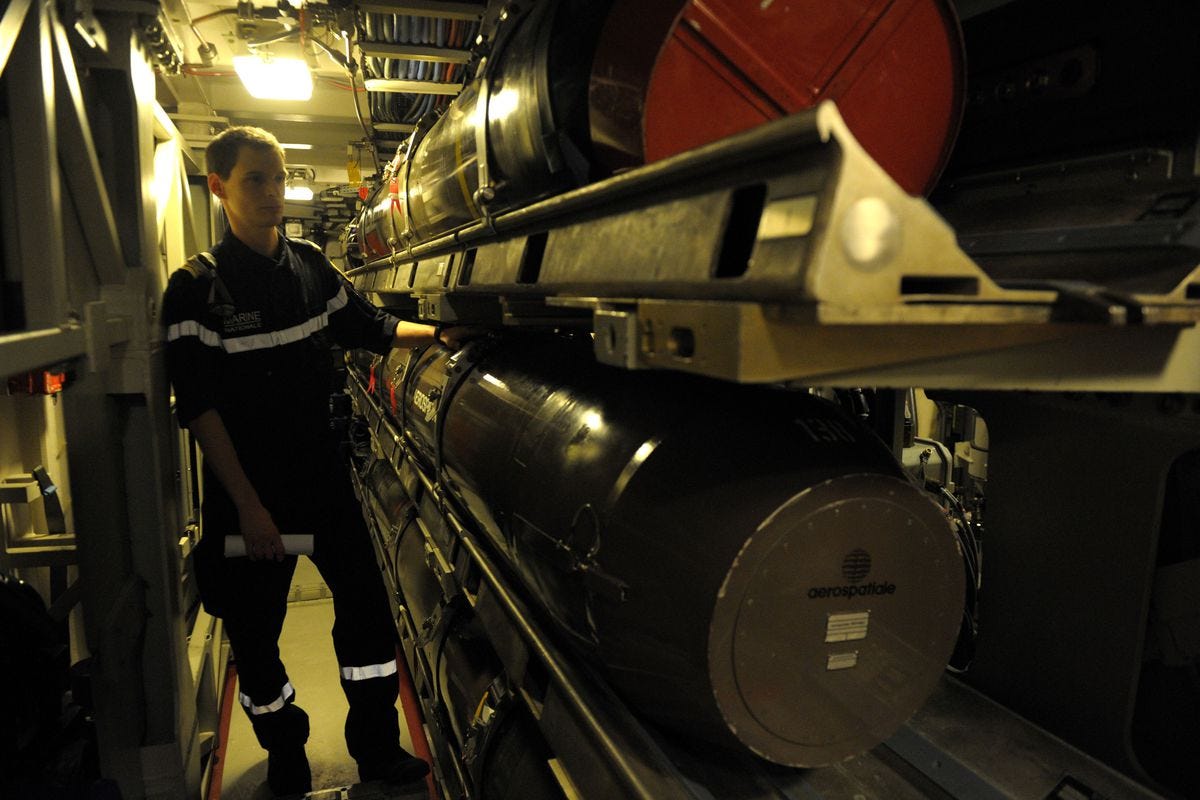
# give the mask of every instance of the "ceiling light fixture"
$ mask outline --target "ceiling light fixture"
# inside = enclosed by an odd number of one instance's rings
[[[310,187],[304,186],[295,186],[285,188],[285,200],[294,201],[311,201],[313,198],[313,193]]]
[[[311,184],[316,179],[315,171],[310,165],[288,165],[284,199],[290,201],[312,201],[314,194]]]
[[[313,80],[307,64],[300,59],[288,58],[274,58],[266,54],[244,56],[234,56],[233,61],[234,68],[250,95],[258,99],[279,100],[309,100],[313,91]]]
[[[292,143],[280,142],[280,147],[286,150],[309,150],[313,149],[313,144],[297,143]]]
[[[284,199],[291,201],[311,201],[314,195],[313,191],[302,178],[298,178],[292,183],[285,187]]]

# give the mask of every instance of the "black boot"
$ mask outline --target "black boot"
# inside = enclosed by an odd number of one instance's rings
[[[381,780],[387,783],[400,785],[415,782],[425,777],[430,771],[428,763],[401,750],[393,758],[378,762],[359,761],[359,776],[362,781]]]
[[[293,704],[287,704],[277,711],[251,717],[251,722],[260,745],[268,752],[268,785],[273,794],[278,797],[301,794],[311,791],[311,773],[304,746],[309,736],[309,722],[307,714],[300,707]]]
[[[348,751],[358,764],[360,779],[364,781],[380,780],[393,784],[406,784],[419,780],[429,773],[429,764],[404,751],[399,744],[400,735],[398,715],[395,705],[398,686],[394,677],[355,681],[343,680],[342,684],[350,707],[346,720],[345,731]]]
[[[277,797],[301,795],[311,791],[311,773],[304,747],[300,745],[277,748],[268,752],[268,766],[267,779],[270,790]]]

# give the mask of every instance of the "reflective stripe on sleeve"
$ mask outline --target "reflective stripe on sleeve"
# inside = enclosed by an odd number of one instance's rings
[[[260,715],[278,711],[283,708],[285,704],[295,696],[295,691],[290,682],[286,682],[283,687],[280,694],[276,699],[265,705],[254,705],[250,697],[244,693],[239,691],[239,700],[243,707],[246,708],[251,715]]]
[[[348,681],[357,681],[390,676],[397,673],[397,661],[393,659],[384,663],[362,666],[341,667],[341,679]]]
[[[348,304],[348,297],[344,286],[340,286],[338,291],[327,303],[327,313],[334,313]]]
[[[190,336],[197,337],[204,344],[215,347],[221,347],[221,335],[193,320],[187,320],[182,322],[170,325],[167,330],[167,342]]]
[[[348,305],[348,298],[344,287],[340,287],[338,292],[327,301],[325,311],[299,324],[285,329],[244,336],[227,338],[191,319],[173,324],[167,328],[167,342],[190,336],[196,337],[205,345],[220,348],[229,353],[241,353],[281,346],[300,341],[326,328],[329,323],[329,315]]]

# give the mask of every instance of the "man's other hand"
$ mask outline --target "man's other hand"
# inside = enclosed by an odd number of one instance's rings
[[[251,561],[268,560],[282,561],[287,553],[278,530],[269,512],[260,503],[257,506],[239,510],[239,522],[246,549],[246,555]]]
[[[462,347],[467,341],[485,336],[489,333],[489,329],[483,326],[465,325],[443,327],[437,337],[438,342],[449,348],[456,350]]]

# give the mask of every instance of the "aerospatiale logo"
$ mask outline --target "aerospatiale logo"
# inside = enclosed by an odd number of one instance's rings
[[[438,405],[436,400],[418,389],[414,391],[414,404],[418,411],[424,414],[424,418],[426,422],[430,422],[436,417]]]
[[[855,549],[846,555],[842,564],[842,574],[851,584],[858,584],[869,574],[871,567],[871,558],[869,553],[862,549]]]
[[[849,598],[873,595],[890,595],[895,593],[897,586],[887,581],[863,583],[873,567],[870,553],[862,549],[855,549],[845,555],[842,562],[841,571],[848,584],[840,586],[812,587],[807,594],[810,599],[814,599],[834,597]]]

